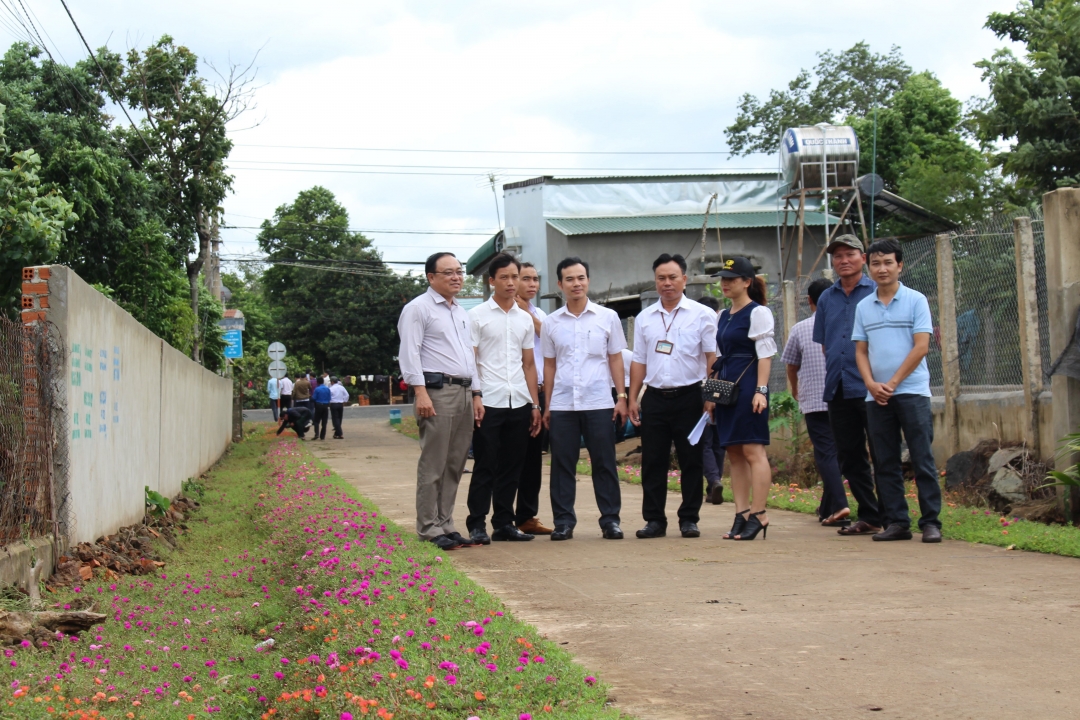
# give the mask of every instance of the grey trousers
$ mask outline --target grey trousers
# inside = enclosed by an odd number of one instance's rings
[[[455,531],[453,513],[457,492],[471,442],[474,427],[471,394],[468,389],[457,385],[445,385],[440,389],[428,389],[436,414],[430,418],[417,418],[421,452],[417,470],[417,490],[416,494],[417,532],[421,540],[429,540]]]
[[[550,423],[551,467],[549,486],[555,526],[575,527],[577,520],[574,506],[576,498],[576,467],[580,452],[580,443],[583,436],[592,462],[592,478],[595,497],[601,515],[599,522],[601,528],[620,522],[621,496],[615,454],[615,435],[611,409],[579,411],[552,411]]]

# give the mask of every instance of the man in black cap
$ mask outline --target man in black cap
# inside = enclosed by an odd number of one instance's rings
[[[856,362],[856,350],[852,335],[857,307],[860,301],[876,291],[876,284],[862,272],[866,262],[863,244],[855,235],[845,234],[835,238],[827,248],[838,280],[819,295],[812,340],[822,346],[826,359],[826,377],[823,398],[827,404],[830,422],[842,471],[858,505],[858,521],[837,531],[842,535],[872,535],[882,531],[883,519],[875,477],[871,470],[872,452],[868,458],[867,390]]]

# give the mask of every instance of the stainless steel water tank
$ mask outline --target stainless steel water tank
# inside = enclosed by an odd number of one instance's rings
[[[792,128],[785,131],[781,149],[781,161],[785,181],[791,184],[791,188],[822,188],[821,167],[823,156],[828,168],[828,183],[830,187],[851,186],[858,175],[859,151],[858,137],[850,126],[822,125]]]

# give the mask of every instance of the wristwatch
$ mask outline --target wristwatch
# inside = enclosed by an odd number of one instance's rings
[[[769,392],[769,387],[766,385],[762,386],[756,386],[756,392],[767,396]]]
[[[540,405],[536,404],[532,404],[532,406],[531,406],[533,410],[541,410]]]
[[[622,399],[627,399],[628,397],[627,393],[623,392],[617,394],[617,398]]]
[[[482,391],[472,391],[472,397],[475,398],[479,397],[482,398]]]

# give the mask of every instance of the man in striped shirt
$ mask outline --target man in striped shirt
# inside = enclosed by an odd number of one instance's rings
[[[823,526],[848,526],[850,513],[837,456],[837,449],[830,422],[827,403],[823,399],[826,374],[826,359],[821,345],[813,341],[813,336],[818,299],[831,282],[822,278],[812,282],[808,288],[808,302],[812,313],[811,317],[792,326],[782,357],[786,369],[789,389],[793,397],[798,400],[814,450],[815,462],[824,489],[817,514]]]

